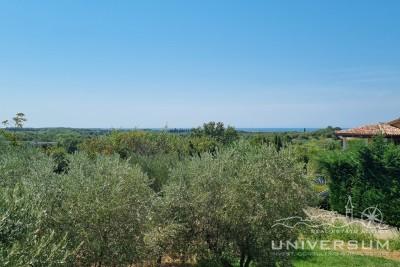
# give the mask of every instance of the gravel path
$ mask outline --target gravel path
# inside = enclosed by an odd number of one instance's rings
[[[375,238],[384,240],[393,239],[399,238],[400,236],[399,230],[395,227],[383,224],[369,222],[369,221],[356,218],[351,219],[341,214],[321,209],[313,208],[310,207],[305,211],[311,219],[315,218],[321,221],[326,222],[332,223],[337,222],[348,223],[358,225],[366,232],[373,234]]]

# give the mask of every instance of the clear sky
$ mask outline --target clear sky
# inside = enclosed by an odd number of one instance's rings
[[[163,127],[167,122],[169,127],[192,127],[211,120],[224,122],[237,127],[324,127],[328,125],[347,127],[393,119],[400,116],[400,1],[311,0],[273,1],[172,0],[114,1],[34,1],[0,0],[0,119],[7,119],[17,112],[26,112],[31,127],[56,126],[79,127]]]

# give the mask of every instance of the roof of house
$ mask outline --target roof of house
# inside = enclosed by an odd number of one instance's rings
[[[396,119],[392,121],[391,121],[387,123],[395,127],[400,128],[400,118],[399,118],[397,119]]]
[[[335,132],[337,136],[350,137],[370,137],[378,135],[382,135],[388,137],[400,137],[400,128],[396,126],[400,123],[400,119],[394,121],[386,123],[380,123],[371,125],[367,125],[355,128],[344,130],[337,131]]]

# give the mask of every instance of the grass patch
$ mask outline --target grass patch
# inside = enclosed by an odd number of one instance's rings
[[[397,239],[390,240],[390,249],[393,250],[400,250],[400,237],[395,238]]]
[[[302,256],[296,256],[293,263],[295,267],[306,267],[335,266],[370,267],[374,267],[378,266],[383,267],[400,267],[400,262],[376,257],[355,255],[338,254],[333,251],[332,250],[332,254],[326,253],[325,255],[315,256],[306,255]]]

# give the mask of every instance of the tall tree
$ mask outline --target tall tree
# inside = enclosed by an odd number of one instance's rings
[[[24,124],[27,120],[24,113],[17,113],[15,116],[14,118],[13,116],[14,126],[17,128],[22,128]]]

